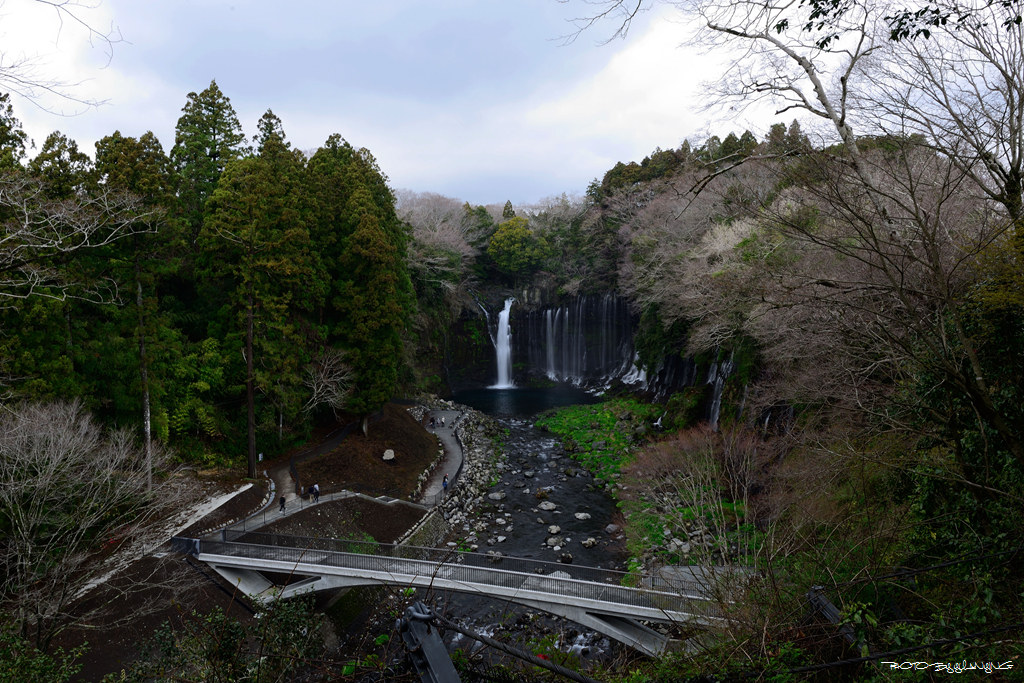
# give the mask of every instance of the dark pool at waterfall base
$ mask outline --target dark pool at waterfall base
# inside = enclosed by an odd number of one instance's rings
[[[574,386],[561,384],[553,387],[537,388],[518,388],[500,389],[484,388],[465,390],[454,394],[452,398],[455,402],[474,408],[495,417],[509,417],[514,416],[527,417],[552,408],[574,405],[596,403],[602,399]]]
[[[501,442],[505,460],[488,494],[503,494],[499,500],[488,499],[475,518],[453,530],[460,545],[469,544],[478,546],[477,552],[497,552],[507,556],[557,562],[569,553],[574,564],[622,570],[627,559],[622,535],[604,530],[615,519],[616,503],[592,477],[565,453],[557,436],[533,427],[537,413],[555,407],[598,402],[598,398],[569,385],[549,388],[483,389],[458,393],[452,400],[488,413],[507,430]],[[502,633],[501,640],[527,645],[545,633],[557,639],[559,648],[587,657],[600,657],[612,647],[606,638],[574,623],[550,617],[511,603],[481,596],[453,593],[442,600],[449,617],[488,634]],[[475,647],[461,638],[455,638],[450,647]],[[554,535],[565,541],[557,549],[547,543]]]

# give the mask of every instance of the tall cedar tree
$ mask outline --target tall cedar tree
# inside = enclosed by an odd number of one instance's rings
[[[89,156],[80,151],[76,142],[59,132],[54,132],[47,137],[38,155],[31,160],[28,165],[30,172],[44,183],[46,195],[53,199],[66,199],[71,197],[77,192],[85,190],[94,176],[93,166]]]
[[[155,135],[150,131],[138,138],[124,136],[118,131],[96,142],[96,170],[101,180],[108,186],[137,194],[148,206],[164,210],[153,213],[157,219],[152,232],[136,234],[112,246],[110,260],[123,291],[130,294],[133,305],[121,307],[114,323],[117,327],[112,339],[134,340],[136,368],[133,373],[137,381],[137,391],[134,382],[119,393],[138,406],[137,412],[141,414],[144,446],[148,463],[152,463],[152,430],[154,401],[159,416],[167,415],[159,399],[164,392],[158,381],[155,388],[150,373],[153,352],[152,341],[158,337],[168,338],[166,315],[160,316],[156,292],[158,280],[169,271],[176,235],[168,218],[173,200],[173,178],[170,161]],[[166,420],[161,418],[160,433],[167,434]]]
[[[316,215],[314,241],[318,246],[327,283],[327,296],[319,320],[327,335],[327,345],[345,350],[355,376],[348,408],[364,417],[364,432],[367,425],[365,418],[382,407],[394,394],[404,353],[402,339],[413,303],[412,287],[405,261],[407,235],[395,212],[395,198],[371,153],[364,148],[356,149],[336,133],[310,159],[310,188]]]
[[[395,212],[395,199],[372,155],[364,148],[356,150],[339,135],[332,135],[310,160],[310,185],[316,213],[314,242],[320,246],[323,270],[330,285],[320,319],[328,335],[328,344],[345,349],[356,377],[347,408],[364,416],[364,432],[367,426],[366,418],[390,399],[396,388],[403,355],[402,339],[413,302],[412,288],[405,261],[407,235]]]
[[[256,392],[282,398],[278,384],[301,385],[300,376],[302,349],[297,340],[290,309],[314,271],[309,235],[304,215],[304,171],[301,156],[290,150],[279,137],[273,136],[264,143],[259,155],[235,160],[229,164],[210,200],[206,219],[199,237],[201,252],[201,272],[211,279],[210,285],[224,293],[224,310],[233,316],[235,331],[229,338],[240,338],[245,361],[248,469],[249,476],[255,476],[257,461],[256,434]]]
[[[171,151],[171,158],[180,180],[178,194],[181,213],[190,230],[191,239],[194,244],[202,225],[204,208],[228,163],[246,154],[248,150],[244,133],[229,99],[221,92],[214,79],[208,87],[200,93],[190,92],[176,127],[175,144]]]
[[[5,93],[0,93],[0,172],[5,172],[19,168],[25,155],[27,136],[22,129],[20,121],[15,117],[9,95]]]
[[[349,361],[355,372],[355,391],[348,403],[349,409],[363,416],[363,432],[367,432],[369,415],[379,410],[396,392],[403,353],[403,335],[408,317],[410,286],[404,258],[404,244],[385,228],[387,219],[394,217],[393,206],[383,207],[375,206],[368,189],[358,188],[348,202],[348,215],[358,216],[358,225],[349,240],[349,247],[342,261],[343,273],[349,274],[340,291],[339,308],[345,315],[344,333]]]

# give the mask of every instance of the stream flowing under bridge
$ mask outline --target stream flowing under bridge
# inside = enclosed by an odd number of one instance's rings
[[[290,597],[309,592],[365,585],[390,585],[456,591],[520,604],[561,616],[652,655],[664,651],[668,637],[638,622],[643,621],[713,627],[723,621],[716,595],[717,580],[692,567],[668,568],[654,575],[629,574],[612,570],[461,551],[343,540],[308,538],[269,533],[225,531],[216,539],[175,538],[172,542],[178,550],[194,555],[247,595],[264,600]]]

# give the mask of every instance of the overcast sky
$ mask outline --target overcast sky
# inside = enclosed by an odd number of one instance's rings
[[[333,132],[372,152],[395,188],[435,192],[476,203],[530,203],[563,193],[580,194],[617,161],[640,160],[656,147],[674,148],[687,139],[752,127],[760,138],[771,121],[756,126],[701,112],[701,81],[715,77],[720,67],[712,60],[680,47],[686,28],[664,10],[645,14],[626,39],[600,45],[614,30],[612,24],[595,26],[569,45],[559,38],[574,30],[570,19],[587,11],[585,3],[551,0],[291,0],[84,0],[98,5],[80,14],[96,28],[114,27],[124,39],[109,50],[69,20],[60,25],[52,9],[32,0],[6,0],[0,8],[0,38],[5,64],[24,55],[38,60],[38,73],[81,83],[72,91],[79,97],[107,102],[68,118],[50,114],[22,99],[14,98],[15,112],[38,147],[53,130],[64,132],[92,155],[96,140],[117,130],[133,137],[152,129],[168,152],[174,141],[174,128],[189,91],[201,91],[214,79],[233,104],[248,137],[254,135],[257,120],[269,107],[282,119],[288,139],[299,149],[314,150]],[[73,112],[74,104],[44,98],[46,106]]]

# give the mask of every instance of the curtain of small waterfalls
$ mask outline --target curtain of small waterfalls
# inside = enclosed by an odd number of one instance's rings
[[[661,399],[685,387],[706,385],[706,418],[713,428],[717,426],[726,380],[735,367],[731,356],[700,365],[693,359],[671,353],[645,372],[635,365],[637,358],[634,342],[634,319],[625,298],[609,293],[600,295],[583,295],[569,299],[562,305],[526,310],[526,306],[513,308],[514,298],[507,298],[498,316],[496,329],[489,326],[496,355],[497,379],[490,389],[515,389],[512,371],[512,356],[517,358],[524,381],[528,375],[544,377],[553,382],[570,384],[590,392],[603,391],[618,380]]]
[[[571,383],[577,385],[600,385],[625,375],[633,368],[633,323],[625,300],[613,294],[578,296],[566,305],[546,308],[528,313],[519,323],[513,345],[518,356],[526,358],[532,370],[554,381]]]

